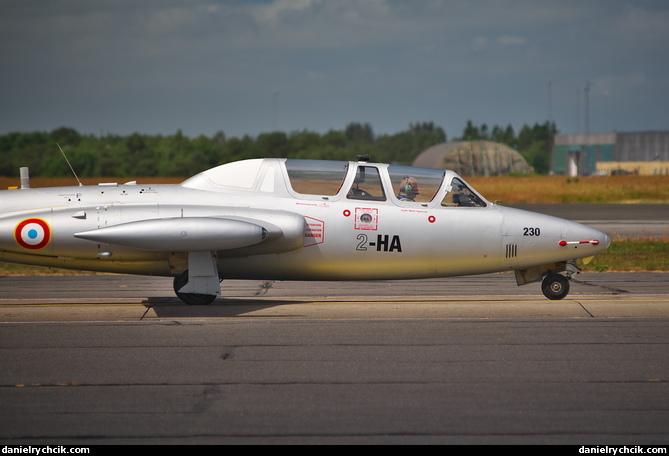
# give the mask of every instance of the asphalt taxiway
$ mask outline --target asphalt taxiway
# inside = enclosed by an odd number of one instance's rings
[[[0,277],[0,443],[22,445],[75,444],[486,444],[669,445],[669,273],[594,273],[579,275],[565,301],[549,301],[542,296],[538,284],[516,287],[512,273],[432,280],[328,283],[224,281],[224,296],[208,306],[186,306],[173,297],[170,279],[107,275],[67,277]]]
[[[566,300],[549,301],[541,294],[539,283],[518,287],[512,274],[502,273],[466,277],[402,281],[338,282],[273,282],[230,280],[223,282],[223,296],[208,306],[187,306],[174,296],[171,279],[116,275],[32,277],[0,277],[0,322],[111,321],[144,321],[168,319],[232,318],[371,319],[400,318],[510,318],[669,317],[669,273],[595,273],[580,275],[571,282],[571,291]]]
[[[208,306],[186,306],[174,297],[170,279],[111,275],[60,277],[0,277],[0,443],[20,445],[161,444],[479,444],[669,445],[669,273],[588,273],[574,278],[568,298],[552,302],[542,296],[538,283],[517,288],[512,273],[429,280],[356,282],[281,282],[223,281],[223,296]],[[668,205],[548,205],[523,208],[584,222],[614,237],[669,236]]]

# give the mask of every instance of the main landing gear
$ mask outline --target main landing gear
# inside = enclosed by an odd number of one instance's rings
[[[173,287],[177,297],[187,304],[190,305],[207,305],[214,301],[217,297],[217,295],[190,293],[185,293],[179,292],[188,282],[188,269],[173,278]],[[223,279],[223,275],[218,272],[219,284]]]

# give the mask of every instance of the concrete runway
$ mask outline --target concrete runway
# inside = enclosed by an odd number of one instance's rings
[[[78,277],[0,277],[0,443],[27,445],[62,444],[511,444],[662,445],[669,444],[669,273],[595,273],[578,276],[567,299],[555,302],[544,299],[537,284],[517,288],[512,273],[434,280],[327,283],[225,281],[224,297],[207,307],[189,307],[173,297],[170,279],[107,275]]]

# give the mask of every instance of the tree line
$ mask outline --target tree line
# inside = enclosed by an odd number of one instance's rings
[[[19,167],[28,166],[32,176],[49,177],[71,176],[71,172],[58,147],[62,148],[77,174],[82,177],[187,177],[217,165],[243,159],[283,157],[334,160],[351,160],[360,154],[368,154],[376,162],[410,165],[419,154],[430,147],[448,141],[446,132],[432,122],[411,123],[407,130],[394,134],[375,135],[370,124],[353,122],[341,130],[331,130],[324,134],[307,131],[294,131],[289,133],[278,131],[263,133],[256,136],[228,137],[221,131],[209,137],[203,135],[193,138],[186,136],[179,130],[172,135],[150,135],[135,133],[125,136],[108,134],[103,136],[84,135],[69,127],[62,127],[49,132],[13,132],[0,136],[0,176],[17,176]],[[549,168],[551,139],[556,132],[555,124],[524,125],[517,135],[511,126],[489,128],[484,124],[477,127],[469,120],[460,136],[450,140],[489,140],[503,143],[519,151],[538,174],[546,174]]]

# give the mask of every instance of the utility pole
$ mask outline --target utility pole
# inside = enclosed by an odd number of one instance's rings
[[[551,123],[552,119],[552,79],[549,78],[547,83],[548,87],[548,118],[549,124]]]
[[[589,100],[590,86],[590,82],[587,82],[585,86],[584,92],[585,94],[585,131],[586,135],[589,134]]]
[[[277,114],[276,115],[277,107],[277,98],[280,92],[276,91],[273,94],[272,111],[273,109],[272,118],[272,130],[273,132],[277,130],[277,122],[276,118]]]
[[[547,83],[548,87],[548,109],[547,144],[548,151],[547,151],[550,162],[549,163],[549,171],[553,171],[554,157],[553,150],[554,134],[552,126],[552,79],[549,78]]]
[[[576,132],[577,134],[581,131],[580,128],[580,87],[576,87],[576,128],[575,134]]]

